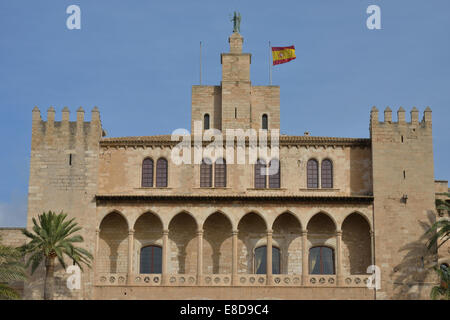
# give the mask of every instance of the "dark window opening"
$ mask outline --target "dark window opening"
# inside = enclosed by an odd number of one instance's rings
[[[212,165],[210,159],[203,159],[201,164],[200,167],[200,187],[212,187]]]
[[[269,170],[269,188],[280,188],[280,163],[278,159],[272,159],[270,163]]]
[[[267,114],[263,114],[262,117],[262,128],[263,130],[267,130],[268,128],[268,118]]]
[[[149,158],[145,158],[142,165],[142,179],[141,186],[144,187],[153,187],[153,160]]]
[[[321,187],[324,188],[333,188],[333,166],[331,160],[327,159],[326,159],[322,161],[321,174]]]
[[[262,246],[255,249],[254,262],[254,269],[256,274],[267,274],[267,246]],[[272,274],[280,274],[281,265],[280,264],[281,257],[279,248],[272,246]]]
[[[140,274],[155,274],[162,273],[162,248],[158,246],[147,246],[142,248],[140,254]]]
[[[255,169],[254,176],[255,174],[254,180],[255,178],[254,184],[255,182],[255,188],[260,189],[266,188],[266,165],[264,160],[260,159],[258,159],[258,160],[254,167]]]
[[[317,188],[319,187],[318,178],[318,162],[314,159],[310,159],[307,163],[307,188]]]
[[[334,257],[334,250],[328,247],[322,246],[317,246],[319,247],[314,247],[310,249],[309,254],[309,274],[335,274]]]
[[[209,114],[205,114],[204,117],[204,130],[206,130],[210,129],[210,118]]]
[[[167,187],[168,167],[167,159],[161,158],[157,160],[156,169],[156,187]]]
[[[222,158],[218,158],[220,159],[216,160],[215,167],[215,178],[214,183],[215,187],[226,187],[226,177],[227,173],[226,168],[226,163],[224,159]]]

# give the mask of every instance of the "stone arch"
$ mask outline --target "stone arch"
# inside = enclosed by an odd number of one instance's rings
[[[221,210],[217,210],[213,212],[212,212],[207,215],[203,221],[199,221],[199,229],[203,229],[204,227],[204,225],[207,219],[213,215],[217,214],[217,213],[221,214],[227,219],[231,226],[232,230],[235,230],[235,224],[232,218],[225,212]]]
[[[231,273],[232,247],[232,230],[233,228],[232,223],[228,216],[222,212],[216,211],[208,216],[203,224],[204,235],[203,238],[203,274],[227,274]]]
[[[136,272],[136,273],[140,273],[141,257],[141,249],[147,246],[152,245],[158,246],[162,247],[162,238],[163,224],[160,218],[152,212],[148,211],[140,215],[136,220],[134,227],[134,244],[133,259],[134,263],[133,268]]]
[[[126,273],[128,264],[128,223],[125,217],[119,211],[113,211],[103,217],[99,227],[100,230],[99,237],[98,251],[96,268],[99,273]]]
[[[354,211],[345,216],[346,217],[342,220],[341,225],[341,229],[339,230],[342,230],[343,223],[350,215],[355,214],[356,214],[362,217],[367,223],[369,227],[370,231],[372,231],[372,223],[368,216],[362,212],[358,211]]]
[[[254,248],[260,239],[266,238],[267,234],[267,224],[262,215],[254,211],[246,213],[240,220],[237,227],[238,231],[238,273],[246,273],[248,274],[253,273],[254,268],[253,263]]]
[[[173,219],[177,216],[181,214],[186,214],[190,216],[194,221],[196,226],[196,229],[198,229],[200,225],[195,216],[190,212],[186,210],[182,210],[181,212],[178,212],[175,214],[169,219],[168,226],[169,227]]]
[[[111,210],[113,211],[109,211],[102,214],[104,215],[100,216],[99,222],[100,221],[98,225],[99,230],[101,229],[101,225],[106,217],[109,215],[114,213],[119,215],[125,220],[127,227],[128,230],[130,224],[128,220],[127,216],[124,215],[121,211],[117,210]]]
[[[242,219],[246,216],[250,214],[255,214],[261,218],[265,225],[266,229],[271,225],[266,217],[261,213],[257,210],[251,210],[242,215],[238,220],[237,229]]]
[[[281,273],[286,274],[300,274],[302,266],[302,225],[298,218],[293,213],[286,211],[278,216],[277,216],[272,226],[273,232],[273,241],[279,244],[281,264]]]
[[[308,226],[313,218],[314,218],[318,215],[322,214],[327,216],[331,221],[334,226],[334,227],[336,231],[339,229],[337,229],[339,225],[337,221],[333,216],[333,215],[325,211],[322,210],[312,215],[305,224],[307,229],[308,229]]]
[[[343,271],[347,274],[366,274],[367,267],[371,264],[371,249],[370,224],[365,216],[357,212],[353,212],[345,218],[342,224],[342,263]]]
[[[186,211],[182,211],[177,214],[171,219],[168,227],[169,231],[168,237],[169,239],[169,252],[173,255],[169,258],[168,263],[169,273],[182,274],[193,274],[196,272],[197,250],[197,241],[196,237],[197,227],[197,223],[193,215]]]

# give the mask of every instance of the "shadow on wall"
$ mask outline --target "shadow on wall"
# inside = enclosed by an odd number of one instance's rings
[[[415,241],[406,245],[399,250],[399,253],[406,252],[400,264],[395,266],[391,276],[394,280],[394,299],[419,299],[428,298],[432,287],[438,283],[437,275],[432,268],[437,262],[436,247],[428,251],[427,242],[429,238],[425,233],[435,221],[435,215],[433,211],[427,211],[428,222],[419,221],[419,225],[424,231],[422,236]],[[428,293],[423,291],[428,289]]]

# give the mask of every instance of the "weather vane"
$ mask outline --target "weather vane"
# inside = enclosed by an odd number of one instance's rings
[[[240,27],[241,17],[240,13],[235,11],[234,14],[233,18],[231,20],[233,23],[233,32],[235,33],[239,33],[240,31]]]

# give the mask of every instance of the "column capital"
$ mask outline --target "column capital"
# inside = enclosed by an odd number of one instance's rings
[[[307,236],[308,232],[308,230],[302,230],[301,232],[302,236]]]
[[[239,231],[237,230],[232,230],[231,233],[233,235],[238,235]]]
[[[135,231],[134,229],[129,229],[128,231],[128,235],[134,235]]]
[[[337,230],[336,233],[337,236],[342,236],[342,232],[343,234],[342,230]]]
[[[96,228],[95,231],[98,235],[99,234],[101,230],[99,229],[101,228]]]
[[[273,234],[273,230],[271,229],[267,229],[266,232],[268,236],[269,234],[272,235]]]
[[[169,234],[169,230],[165,229],[162,231],[163,236],[164,235],[168,235]]]
[[[196,232],[197,235],[203,235],[204,231],[203,229],[198,229]]]
[[[370,229],[369,234],[372,238],[375,234],[375,232],[371,230]]]

